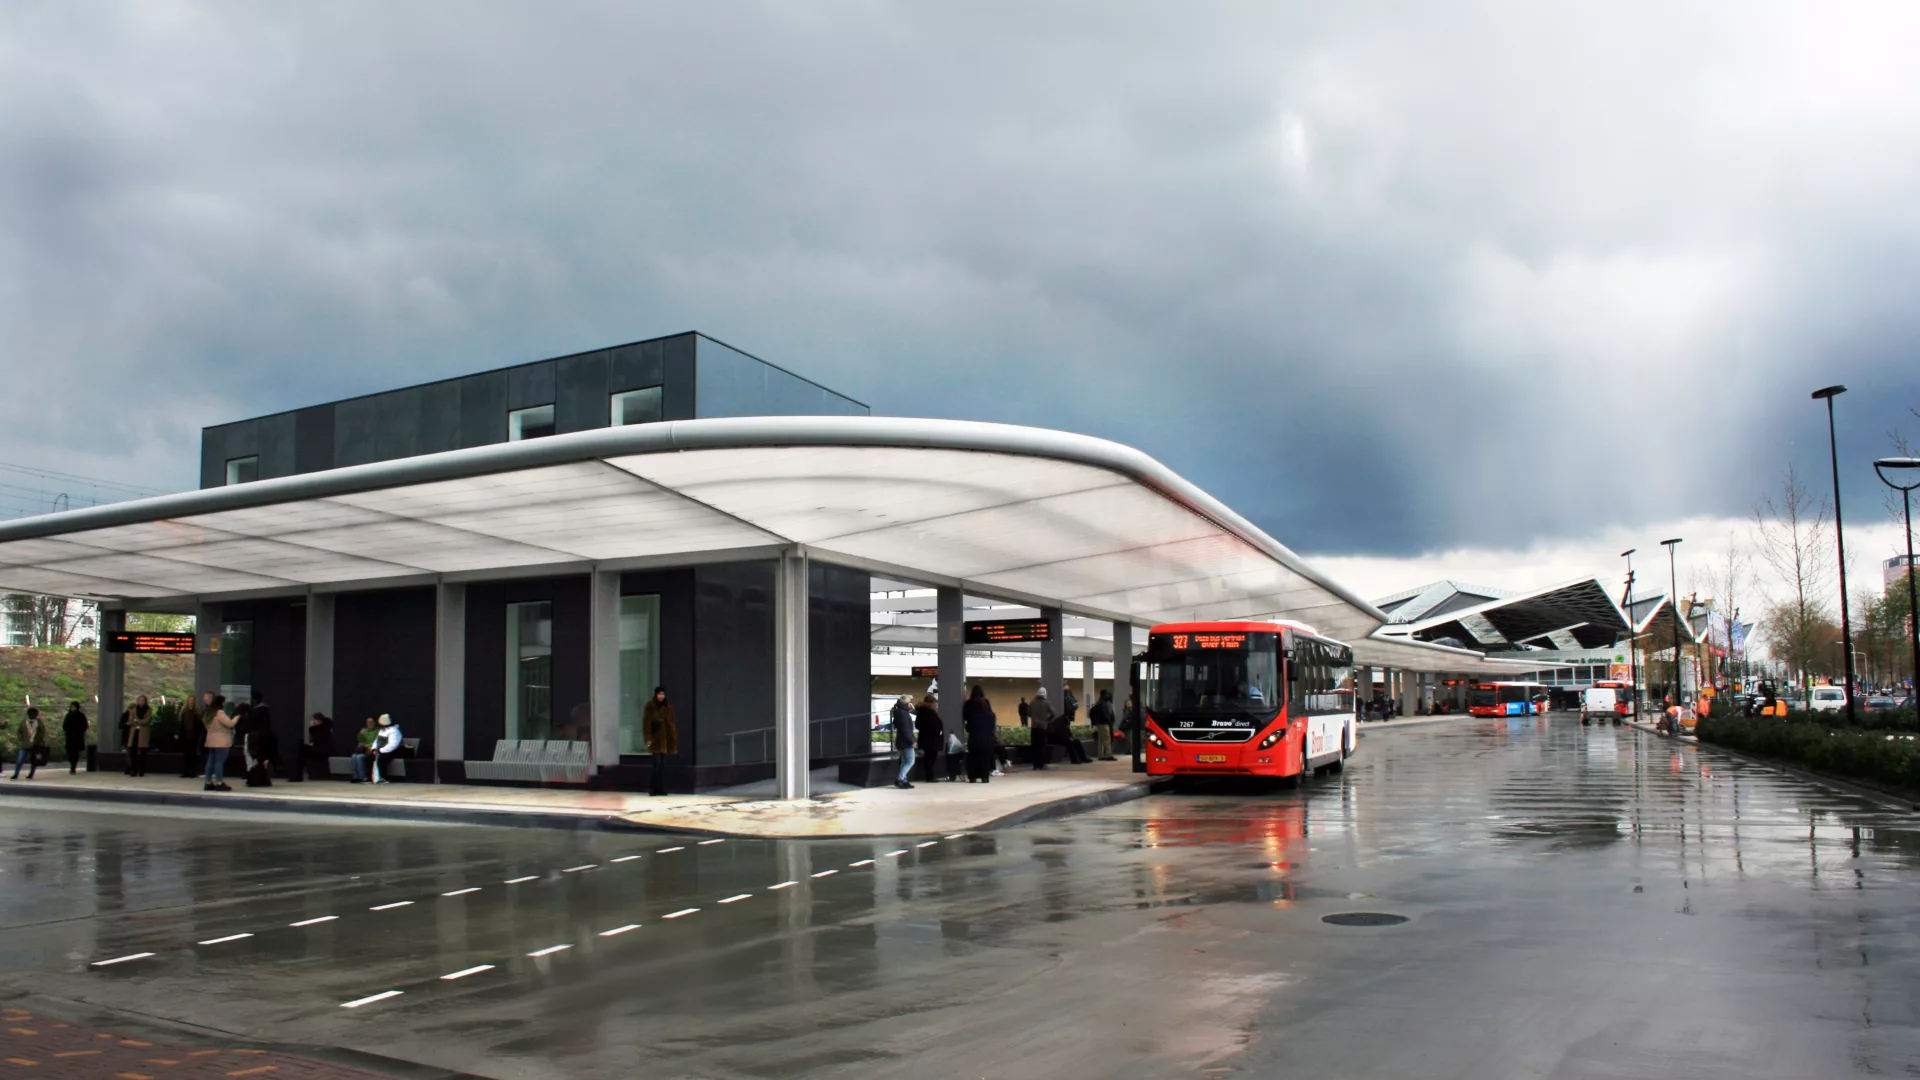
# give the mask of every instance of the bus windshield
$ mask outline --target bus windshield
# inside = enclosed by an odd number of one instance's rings
[[[1469,707],[1487,707],[1497,704],[1496,690],[1492,687],[1476,687],[1469,688],[1467,700]]]
[[[1158,714],[1200,713],[1223,714],[1251,713],[1270,716],[1279,709],[1284,695],[1280,692],[1274,633],[1253,633],[1227,636],[1222,648],[1210,639],[1201,647],[1194,647],[1204,635],[1170,635],[1155,640],[1150,659],[1154,666],[1149,707]]]

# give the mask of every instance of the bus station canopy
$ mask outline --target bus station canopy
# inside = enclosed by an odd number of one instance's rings
[[[1446,581],[1379,601],[1392,620],[1379,636],[1462,646],[1470,649],[1511,650],[1530,644],[1568,649],[1608,647],[1629,633],[1628,617],[1596,578],[1583,578],[1517,595]]]

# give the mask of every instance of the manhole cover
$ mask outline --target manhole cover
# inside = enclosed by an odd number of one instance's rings
[[[1371,927],[1397,925],[1409,921],[1407,917],[1395,914],[1378,912],[1345,912],[1323,916],[1322,921],[1333,925]]]

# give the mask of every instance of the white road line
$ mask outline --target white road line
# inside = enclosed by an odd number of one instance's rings
[[[348,1009],[353,1009],[401,995],[402,991],[390,990],[353,1001],[344,1003],[340,1007]]]
[[[530,875],[504,881],[503,884],[513,885],[537,880],[539,875]]]
[[[102,961],[94,962],[89,966],[107,966],[151,957],[156,954],[150,952],[142,952]]]
[[[813,878],[822,878],[834,875],[840,872],[836,869],[829,869],[809,875]]]
[[[876,861],[873,859],[865,859],[848,864],[853,868],[858,868],[873,865]]]
[[[241,933],[197,942],[198,945],[205,946],[215,945],[245,939],[254,936],[252,933]]]
[[[781,883],[769,886],[769,891],[781,890],[796,885],[798,882],[794,880],[789,880]]]
[[[718,903],[723,904],[729,904],[749,898],[753,895],[747,892],[742,894],[738,894],[719,900]]]
[[[565,869],[562,873],[573,873],[582,871],[589,869],[596,868],[599,864],[585,864]]]
[[[447,892],[439,894],[444,897],[455,897],[479,891],[481,891],[480,887],[470,887]]]
[[[891,858],[900,856],[908,853],[906,848],[886,853],[884,857]]]
[[[935,846],[939,841],[927,841],[916,845],[916,848],[925,848]]]
[[[640,927],[640,924],[627,924],[600,933],[596,936],[609,937],[620,935]]]
[[[673,913],[663,916],[663,919],[674,919],[697,912],[701,909],[697,908],[692,908],[682,909]]]
[[[537,958],[554,954],[571,948],[572,944],[560,944],[531,952],[525,955],[530,957]]]
[[[440,977],[441,981],[452,981],[494,969],[495,965],[483,964],[451,973]]]
[[[371,907],[367,910],[374,911],[383,911],[412,905],[415,901],[400,901]]]
[[[329,915],[295,922],[288,925],[292,927],[305,927],[336,920],[340,917],[336,915]]]
[[[697,846],[705,846],[719,844],[725,842],[724,838],[717,838],[703,841],[700,841]]]
[[[966,836],[966,833],[956,833],[947,835],[944,839],[952,840],[962,838]]]
[[[684,847],[679,846],[662,849],[656,853],[661,854],[675,852],[684,850]]]
[[[636,860],[643,857],[640,855],[627,855],[612,859],[611,862],[616,863],[621,863]]]

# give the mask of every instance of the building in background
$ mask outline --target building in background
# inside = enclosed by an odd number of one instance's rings
[[[1913,566],[1909,556],[1901,553],[1883,561],[1883,591],[1892,591],[1897,585],[1904,588],[1904,580],[1911,571]],[[1920,555],[1911,558],[1920,559]]]

